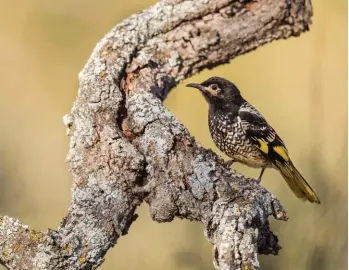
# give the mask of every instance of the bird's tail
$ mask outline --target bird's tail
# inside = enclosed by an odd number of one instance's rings
[[[320,204],[320,200],[319,199],[313,190],[303,177],[296,168],[291,161],[287,161],[282,163],[276,160],[275,165],[278,169],[295,195],[299,198],[310,201],[311,202]]]

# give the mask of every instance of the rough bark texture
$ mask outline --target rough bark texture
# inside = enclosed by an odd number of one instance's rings
[[[311,3],[306,0],[259,0],[255,1],[203,0],[190,1],[176,0],[164,0],[138,14],[131,16],[115,27],[98,43],[86,65],[79,76],[80,84],[77,98],[70,113],[64,119],[71,141],[67,159],[73,176],[72,199],[68,214],[63,219],[58,229],[38,232],[9,217],[0,217],[0,263],[11,269],[94,269],[101,264],[108,249],[115,245],[120,236],[126,234],[131,224],[136,219],[135,210],[144,200],[149,204],[151,217],[157,222],[168,222],[176,217],[199,221],[203,224],[206,238],[214,245],[213,259],[216,269],[259,269],[257,254],[277,254],[280,248],[277,237],[270,231],[268,218],[271,214],[277,219],[287,219],[285,212],[277,199],[265,189],[225,166],[222,159],[211,151],[203,148],[190,135],[187,130],[162,104],[170,89],[183,80],[205,68],[211,68],[273,40],[295,36],[308,29],[311,15]]]

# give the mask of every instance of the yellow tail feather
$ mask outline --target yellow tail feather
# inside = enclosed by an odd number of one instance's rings
[[[303,177],[295,167],[291,161],[285,162],[285,164],[280,163],[282,162],[276,161],[275,164],[291,189],[296,196],[304,200],[307,200],[313,203],[317,203],[320,204],[320,200],[319,199],[313,190]]]

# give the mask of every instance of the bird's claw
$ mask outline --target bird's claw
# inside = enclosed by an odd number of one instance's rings
[[[229,160],[225,162],[224,165],[228,168],[230,168],[235,161],[233,160]]]
[[[251,180],[258,185],[261,183],[261,178],[258,178],[256,179]]]

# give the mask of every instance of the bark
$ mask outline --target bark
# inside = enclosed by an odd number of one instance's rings
[[[144,201],[148,202],[152,219],[158,222],[170,222],[174,217],[202,222],[206,239],[213,244],[213,259],[216,269],[259,269],[257,254],[277,254],[280,248],[277,237],[270,230],[268,215],[278,219],[287,220],[285,211],[275,196],[249,179],[225,166],[223,160],[210,150],[205,149],[191,137],[187,130],[162,104],[169,91],[180,82],[205,68],[214,67],[273,40],[295,36],[306,30],[311,22],[311,0],[260,0],[256,1],[202,0],[191,1],[175,0],[164,0],[138,14],[132,15],[112,29],[96,46],[89,60],[79,75],[79,88],[77,98],[70,113],[63,118],[70,138],[70,148],[67,158],[73,178],[71,206],[58,229],[38,232],[10,217],[0,217],[0,263],[10,269],[94,269],[102,264],[105,253],[116,244],[119,237],[126,234],[130,226],[136,220],[135,209]]]

